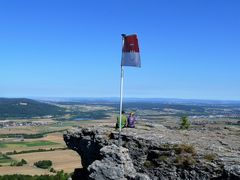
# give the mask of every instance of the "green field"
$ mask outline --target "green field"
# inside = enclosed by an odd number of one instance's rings
[[[0,144],[0,148],[11,148],[24,147],[28,147],[43,146],[54,145],[59,144],[54,142],[49,141],[45,141],[41,140],[41,141],[24,142],[1,142]]]
[[[6,165],[10,165],[12,161],[13,160],[9,157],[5,155],[0,155],[0,165],[2,166]]]

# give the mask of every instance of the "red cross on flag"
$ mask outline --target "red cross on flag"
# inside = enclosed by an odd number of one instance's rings
[[[123,42],[122,55],[121,66],[128,66],[141,67],[141,63],[139,50],[138,39],[136,34],[132,34],[134,35],[123,35]]]

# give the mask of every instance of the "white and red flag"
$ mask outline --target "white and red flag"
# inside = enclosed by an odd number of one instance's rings
[[[138,39],[136,34],[132,34],[134,35],[123,35],[123,42],[122,55],[121,66],[128,66],[141,67],[141,63],[139,50]]]

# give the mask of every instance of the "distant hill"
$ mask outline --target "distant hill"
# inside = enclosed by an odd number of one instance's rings
[[[125,99],[124,97],[124,103],[152,103],[167,104],[171,104],[175,105],[179,104],[184,105],[235,105],[240,105],[240,100],[214,100],[189,99],[168,98],[130,98],[126,97]],[[63,103],[63,104],[67,103],[68,104],[107,104],[119,103],[119,97],[105,97],[101,98],[87,97],[60,97],[41,97],[43,98],[38,98],[35,100],[39,100],[47,102]]]
[[[54,105],[46,103],[41,102],[34,100],[23,98],[0,98],[0,119],[13,118],[27,118],[51,115],[52,116],[60,115],[64,113],[64,109]]]

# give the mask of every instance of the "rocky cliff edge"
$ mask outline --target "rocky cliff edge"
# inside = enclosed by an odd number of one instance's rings
[[[81,157],[82,169],[76,169],[72,179],[92,179],[101,180],[106,179],[111,180],[115,179],[124,180],[130,179],[131,180],[137,179],[142,180],[159,179],[164,180],[170,179],[174,180],[189,179],[213,179],[217,180],[226,179],[240,179],[240,145],[238,137],[235,130],[223,128],[221,129],[203,128],[186,131],[175,129],[169,129],[159,124],[140,122],[135,129],[126,128],[122,130],[121,137],[121,142],[119,142],[119,133],[115,129],[112,124],[87,125],[67,131],[63,136],[67,146],[78,153]]]

